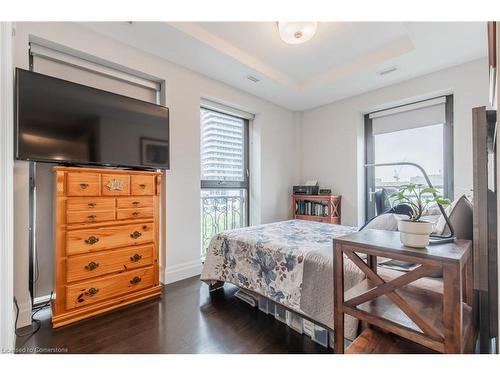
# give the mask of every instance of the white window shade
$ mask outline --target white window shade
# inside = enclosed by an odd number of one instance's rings
[[[33,71],[80,84],[153,103],[157,103],[158,99],[158,94],[161,89],[161,84],[160,82],[147,79],[101,64],[70,54],[47,47],[31,42],[30,49]]]
[[[200,102],[202,108],[204,108],[224,113],[233,116],[249,120],[253,120],[255,117],[255,115],[245,111],[241,110],[216,102],[206,99],[202,98]]]
[[[369,115],[372,120],[373,135],[389,133],[401,130],[411,129],[426,126],[441,124],[446,123],[445,108],[446,97],[440,97],[412,104],[373,113]]]

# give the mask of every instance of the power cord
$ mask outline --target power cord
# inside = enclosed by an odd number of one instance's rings
[[[22,337],[31,336],[36,333],[40,329],[41,325],[41,323],[39,320],[35,320],[35,323],[37,323],[37,327],[36,329],[31,331],[24,334],[20,334],[18,331],[20,330],[17,327],[18,320],[19,316],[19,308],[18,303],[16,298],[14,296],[14,302],[16,309],[15,328],[15,335],[20,338]],[[33,323],[33,314],[32,316],[32,325]]]

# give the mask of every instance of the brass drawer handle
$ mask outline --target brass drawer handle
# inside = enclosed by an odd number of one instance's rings
[[[92,202],[91,202],[89,203],[88,204],[88,208],[95,208],[96,207],[96,203]]]
[[[145,189],[146,188],[146,184],[139,184],[139,186],[141,189]]]
[[[142,237],[142,233],[138,231],[134,231],[131,235],[130,233],[130,237],[134,239],[136,239],[140,237],[141,235]]]
[[[137,212],[134,212],[133,211],[132,216],[136,217],[141,213]]]
[[[92,215],[88,215],[88,219],[92,221],[93,221],[95,220],[97,216],[94,214],[90,214]]]
[[[98,263],[91,261],[93,262],[91,262],[87,265],[85,267],[86,270],[91,271],[97,268],[99,265]]]
[[[88,183],[80,183],[80,185],[79,185],[81,189],[85,190],[86,189],[90,186],[89,185]]]
[[[99,238],[94,236],[91,236],[85,240],[85,243],[91,245],[92,245],[98,242],[99,240]]]
[[[133,285],[135,285],[142,281],[141,277],[135,276],[131,281],[130,279],[130,283]]]
[[[84,293],[90,296],[96,295],[99,291],[99,289],[92,287],[90,288]]]
[[[130,261],[133,262],[137,262],[142,259],[142,255],[140,255],[136,253],[137,254],[134,254],[131,258],[130,256]]]
[[[133,206],[137,206],[141,203],[138,201],[133,201],[132,204]]]

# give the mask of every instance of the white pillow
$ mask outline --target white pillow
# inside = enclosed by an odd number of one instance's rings
[[[472,204],[465,195],[463,195],[455,200],[445,210],[455,231],[455,236],[459,239],[472,239]],[[441,235],[450,233],[443,215],[440,215],[434,232]]]
[[[386,214],[383,214],[376,217],[362,229],[374,229],[381,230],[398,231],[398,220],[408,219],[408,215],[402,215],[390,213]]]
[[[428,207],[423,213],[423,216],[430,216],[437,215],[441,215],[441,212],[437,203],[434,203]]]
[[[432,223],[433,227],[433,229],[432,233],[437,234],[437,227],[439,220],[439,218],[443,215],[437,214],[439,215],[423,215],[420,220]]]

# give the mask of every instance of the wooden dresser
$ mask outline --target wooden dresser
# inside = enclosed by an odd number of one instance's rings
[[[54,167],[56,181],[55,226],[55,287],[56,297],[52,305],[52,323],[55,328],[155,296],[160,294],[158,255],[159,235],[159,209],[161,185],[161,172],[155,172],[68,167]]]

